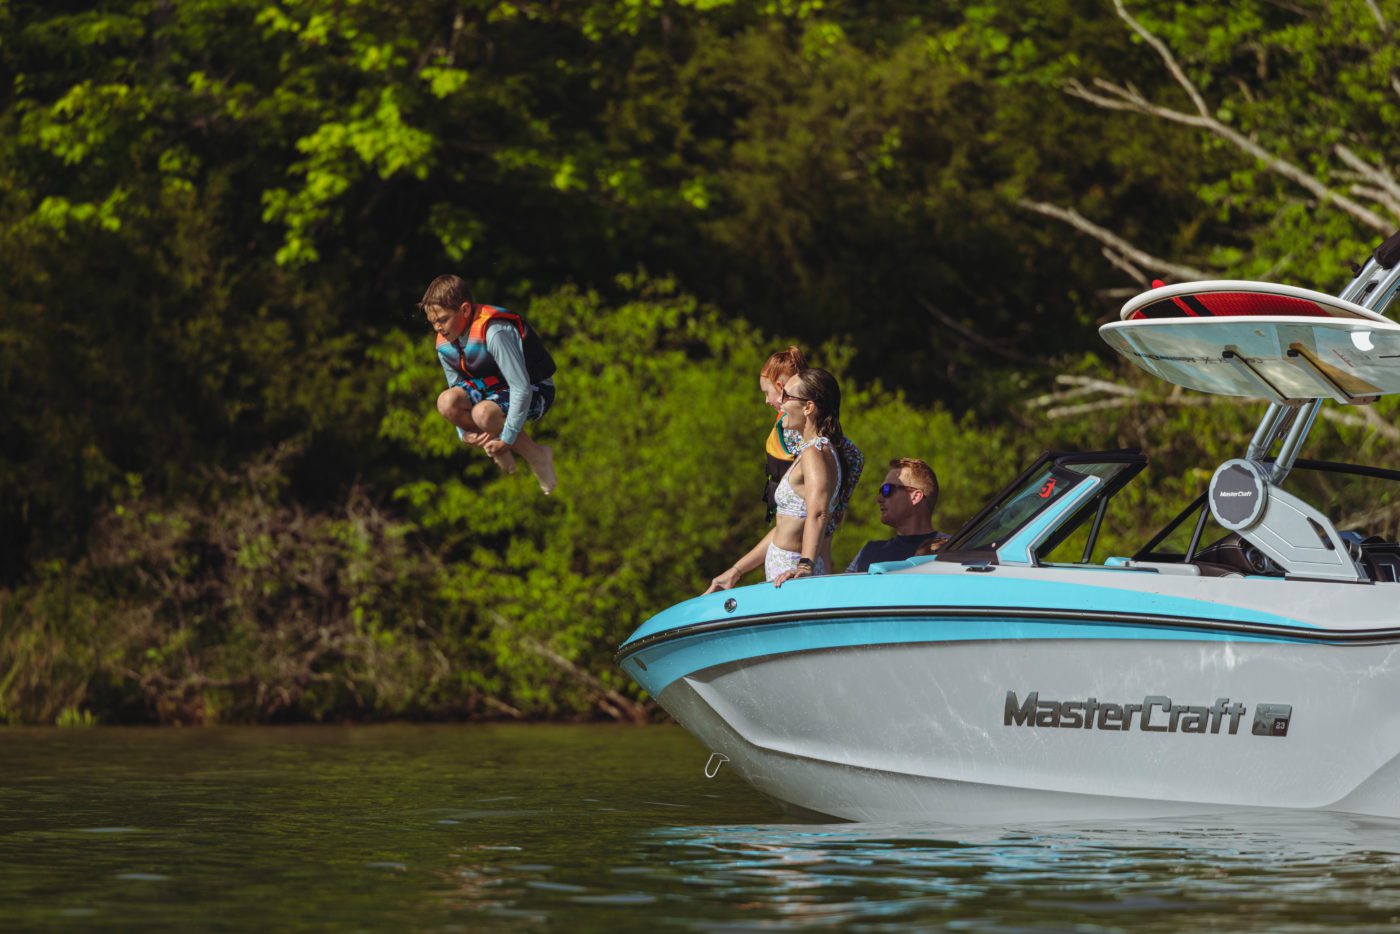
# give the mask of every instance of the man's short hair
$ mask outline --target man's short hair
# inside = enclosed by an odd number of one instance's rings
[[[440,275],[431,282],[419,303],[420,310],[430,307],[447,308],[454,312],[464,303],[473,302],[470,290],[466,282],[457,275]]]
[[[909,485],[923,492],[931,510],[936,507],[939,497],[939,484],[936,474],[930,465],[921,459],[913,458],[895,458],[889,462],[889,469],[908,473]]]

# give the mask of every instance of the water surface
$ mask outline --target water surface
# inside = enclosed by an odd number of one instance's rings
[[[0,927],[9,930],[538,930],[789,930],[839,927],[855,931],[1294,931],[1379,930],[1400,921],[1400,823],[1340,815],[1251,812],[1197,819],[971,828],[948,826],[796,823],[726,770],[710,782],[700,774],[707,752],[678,728],[476,725],[155,730],[0,730]]]

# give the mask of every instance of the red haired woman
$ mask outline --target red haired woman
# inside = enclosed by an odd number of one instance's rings
[[[793,461],[796,447],[801,441],[797,431],[785,430],[781,404],[781,394],[786,381],[800,371],[807,368],[804,353],[794,345],[774,353],[764,363],[759,375],[759,386],[767,404],[779,413],[765,443],[766,461],[765,470],[766,482],[763,498],[767,508],[766,520],[770,523],[774,519],[776,505],[773,497],[779,483]]]

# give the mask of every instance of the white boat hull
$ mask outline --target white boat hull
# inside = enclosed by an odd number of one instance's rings
[[[985,822],[1163,816],[1247,807],[1327,809],[1400,817],[1400,707],[1393,696],[1400,656],[1394,645],[1328,646],[1273,643],[1020,640],[879,646],[794,653],[724,665],[679,679],[662,691],[662,706],[756,788],[793,809],[844,819]],[[1135,710],[1125,730],[1071,727],[1015,722],[1031,691],[1043,702],[1127,705],[1164,697],[1179,707],[1210,707],[1223,698],[1246,709],[1230,732],[1232,716],[1178,714],[1176,731],[1157,732],[1171,723],[1170,708],[1149,702],[1148,730]],[[1259,703],[1291,707],[1285,735],[1257,735],[1252,731]],[[1041,707],[1042,723],[1055,719],[1053,708]],[[1015,714],[1008,713],[1007,692],[1015,694]]]

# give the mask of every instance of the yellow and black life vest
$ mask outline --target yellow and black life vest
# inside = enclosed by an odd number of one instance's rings
[[[796,457],[788,448],[783,437],[783,417],[780,412],[765,443],[765,486],[762,498],[767,507],[767,521],[772,522],[776,511],[775,493],[779,482]]]

